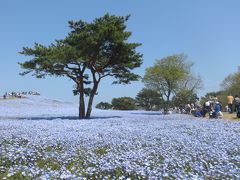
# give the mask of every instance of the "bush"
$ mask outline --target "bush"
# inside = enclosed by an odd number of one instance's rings
[[[137,109],[136,104],[134,99],[130,97],[122,97],[118,98],[113,98],[112,103],[113,109],[122,110],[132,110]]]
[[[139,106],[144,109],[148,111],[151,110],[158,110],[162,108],[163,108],[163,101],[164,103],[162,96],[158,91],[150,89],[144,88],[137,94],[136,99],[138,106]]]
[[[181,108],[185,107],[186,103],[187,104],[195,103],[197,98],[198,98],[196,93],[190,90],[184,89],[183,89],[178,92],[176,94],[172,99],[172,105],[174,105],[176,107],[181,107]]]
[[[108,110],[106,109],[111,109],[112,107],[112,105],[107,102],[101,102],[97,104],[96,107],[96,108],[101,109]]]

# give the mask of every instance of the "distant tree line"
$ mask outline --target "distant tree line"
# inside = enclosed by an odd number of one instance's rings
[[[136,98],[129,97],[125,97],[113,98],[111,102],[112,103],[105,102],[101,102],[95,106],[97,107],[95,108],[102,109],[107,109],[126,110],[134,110],[141,109],[149,111],[160,110],[162,106],[161,106],[163,102],[161,97],[158,92],[157,92],[153,90],[144,88],[137,94]]]
[[[150,88],[144,87],[137,95],[135,98],[128,97],[114,98],[112,102],[102,105],[103,103],[99,103],[96,107],[100,109],[116,109],[123,110],[141,109],[149,111],[155,111],[160,110],[166,108],[166,101],[161,93],[162,91],[158,90],[154,88]],[[227,106],[227,102],[226,98],[229,94],[236,95],[240,96],[240,71],[238,71],[230,74],[222,81],[221,86],[221,91],[209,92],[202,97],[200,102],[202,105],[207,101],[216,96],[218,100],[223,106]],[[189,78],[192,80],[185,81],[192,85],[178,88],[174,89],[172,98],[169,98],[168,103],[168,107],[178,107],[183,108],[184,105],[189,104],[196,101],[198,97],[196,89],[197,91],[201,86],[201,80],[199,76],[194,78]],[[129,103],[132,106],[128,106]]]
[[[101,102],[96,105],[96,108],[101,109],[108,110],[106,109],[125,110],[138,110],[155,111],[164,110],[165,106],[165,102],[162,96],[156,91],[151,89],[143,88],[137,95],[135,98],[129,97],[125,97],[113,98],[111,102],[112,103],[106,102]],[[191,103],[196,101],[197,97],[197,93],[185,92],[182,91],[182,92],[173,97],[173,98],[170,104],[170,107],[180,107],[183,105]]]
[[[155,96],[156,94],[158,95],[158,93],[150,89],[145,89],[144,87],[144,89],[140,91],[136,97],[136,98],[129,97],[125,97],[113,98],[111,103],[105,102],[101,102],[95,106],[97,107],[95,108],[102,109],[107,109],[126,110],[131,110],[142,109],[150,111],[151,110],[160,110],[161,106],[160,107],[160,103],[162,103],[160,96]],[[149,92],[153,92],[153,94],[149,94]]]
[[[168,111],[169,108],[174,107],[178,107],[183,106],[186,104],[195,102],[197,98],[197,92],[202,86],[202,81],[200,76],[196,76],[192,73],[191,68],[194,63],[187,61],[187,56],[183,54],[175,54],[177,55],[168,56],[155,61],[157,62],[151,67],[147,68],[144,76],[142,80],[145,86],[137,95],[135,99],[128,97],[114,98],[111,103],[108,107],[110,108],[124,110],[139,109],[143,109],[148,111],[156,110],[160,110]],[[103,106],[100,106],[104,103],[101,103],[96,106],[102,109]]]

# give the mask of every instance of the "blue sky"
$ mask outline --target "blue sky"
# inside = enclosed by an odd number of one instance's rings
[[[57,39],[61,39],[65,37],[69,31],[68,24],[68,20],[78,20],[80,19],[91,22],[94,18],[102,16],[106,13],[118,15],[125,15],[132,14],[127,24],[127,29],[133,33],[130,42],[141,42],[143,45],[137,49],[144,55],[144,61],[142,67],[134,71],[143,76],[146,68],[153,65],[155,60],[170,55],[178,53],[185,53],[190,61],[194,61],[193,71],[197,74],[201,75],[204,85],[204,89],[198,92],[201,96],[207,92],[220,90],[219,85],[224,78],[231,73],[236,72],[239,64],[240,66],[240,13],[239,9],[240,5],[240,0],[234,0],[157,0],[126,1],[118,0],[81,0],[43,0],[39,1],[25,0],[6,0],[1,2],[0,9],[0,21],[1,25],[0,32],[0,95],[7,91],[30,90],[40,91],[44,96],[67,101],[73,101],[77,102],[78,98],[73,96],[72,91],[73,83],[69,80],[65,78],[57,78],[49,77],[45,79],[36,79],[30,76],[19,76],[20,69],[17,62],[22,62],[29,59],[29,58],[19,54],[23,46],[31,46],[36,42],[48,45]],[[106,79],[100,84],[98,97],[97,95],[95,99],[95,104],[101,101],[106,101],[110,102],[113,97],[128,96],[135,97],[144,85],[140,82],[135,82],[130,85],[111,85],[111,79]]]

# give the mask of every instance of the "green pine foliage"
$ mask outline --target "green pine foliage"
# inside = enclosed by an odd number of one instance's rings
[[[128,84],[132,81],[136,81],[141,77],[131,71],[142,64],[142,55],[136,51],[136,48],[142,44],[138,43],[131,43],[127,40],[131,37],[132,32],[126,31],[126,23],[130,17],[117,16],[107,14],[102,17],[96,18],[93,22],[77,21],[70,21],[69,26],[71,30],[65,39],[58,40],[47,46],[37,43],[32,47],[23,47],[21,54],[28,56],[30,60],[18,64],[25,70],[21,75],[25,75],[30,73],[37,78],[44,78],[47,76],[66,77],[72,80],[75,84],[73,91],[75,95],[79,95],[79,118],[90,118],[94,96],[96,95],[100,83],[103,78],[110,76],[114,78],[113,84],[119,83]],[[88,96],[87,108],[85,108],[85,96]]]

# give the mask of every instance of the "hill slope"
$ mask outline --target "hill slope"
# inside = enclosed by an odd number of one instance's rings
[[[156,112],[132,111],[104,111],[95,109],[93,113],[93,118],[89,120],[77,120],[77,106],[73,104],[69,104],[40,97],[31,97],[27,99],[0,102],[0,114],[6,114],[0,120],[0,179],[28,179],[125,179],[129,178],[134,179],[240,179],[240,169],[239,165],[240,159],[240,143],[239,139],[240,133],[240,122],[234,121],[197,119],[190,116],[182,115],[162,115]]]
[[[71,115],[75,114],[77,115],[78,108],[77,104],[63,102],[56,100],[51,99],[42,97],[43,96],[28,96],[27,98],[17,99],[11,99],[1,100],[0,103],[0,117],[14,117],[27,116],[25,117],[34,116],[46,116],[50,115],[52,116],[67,115]]]

